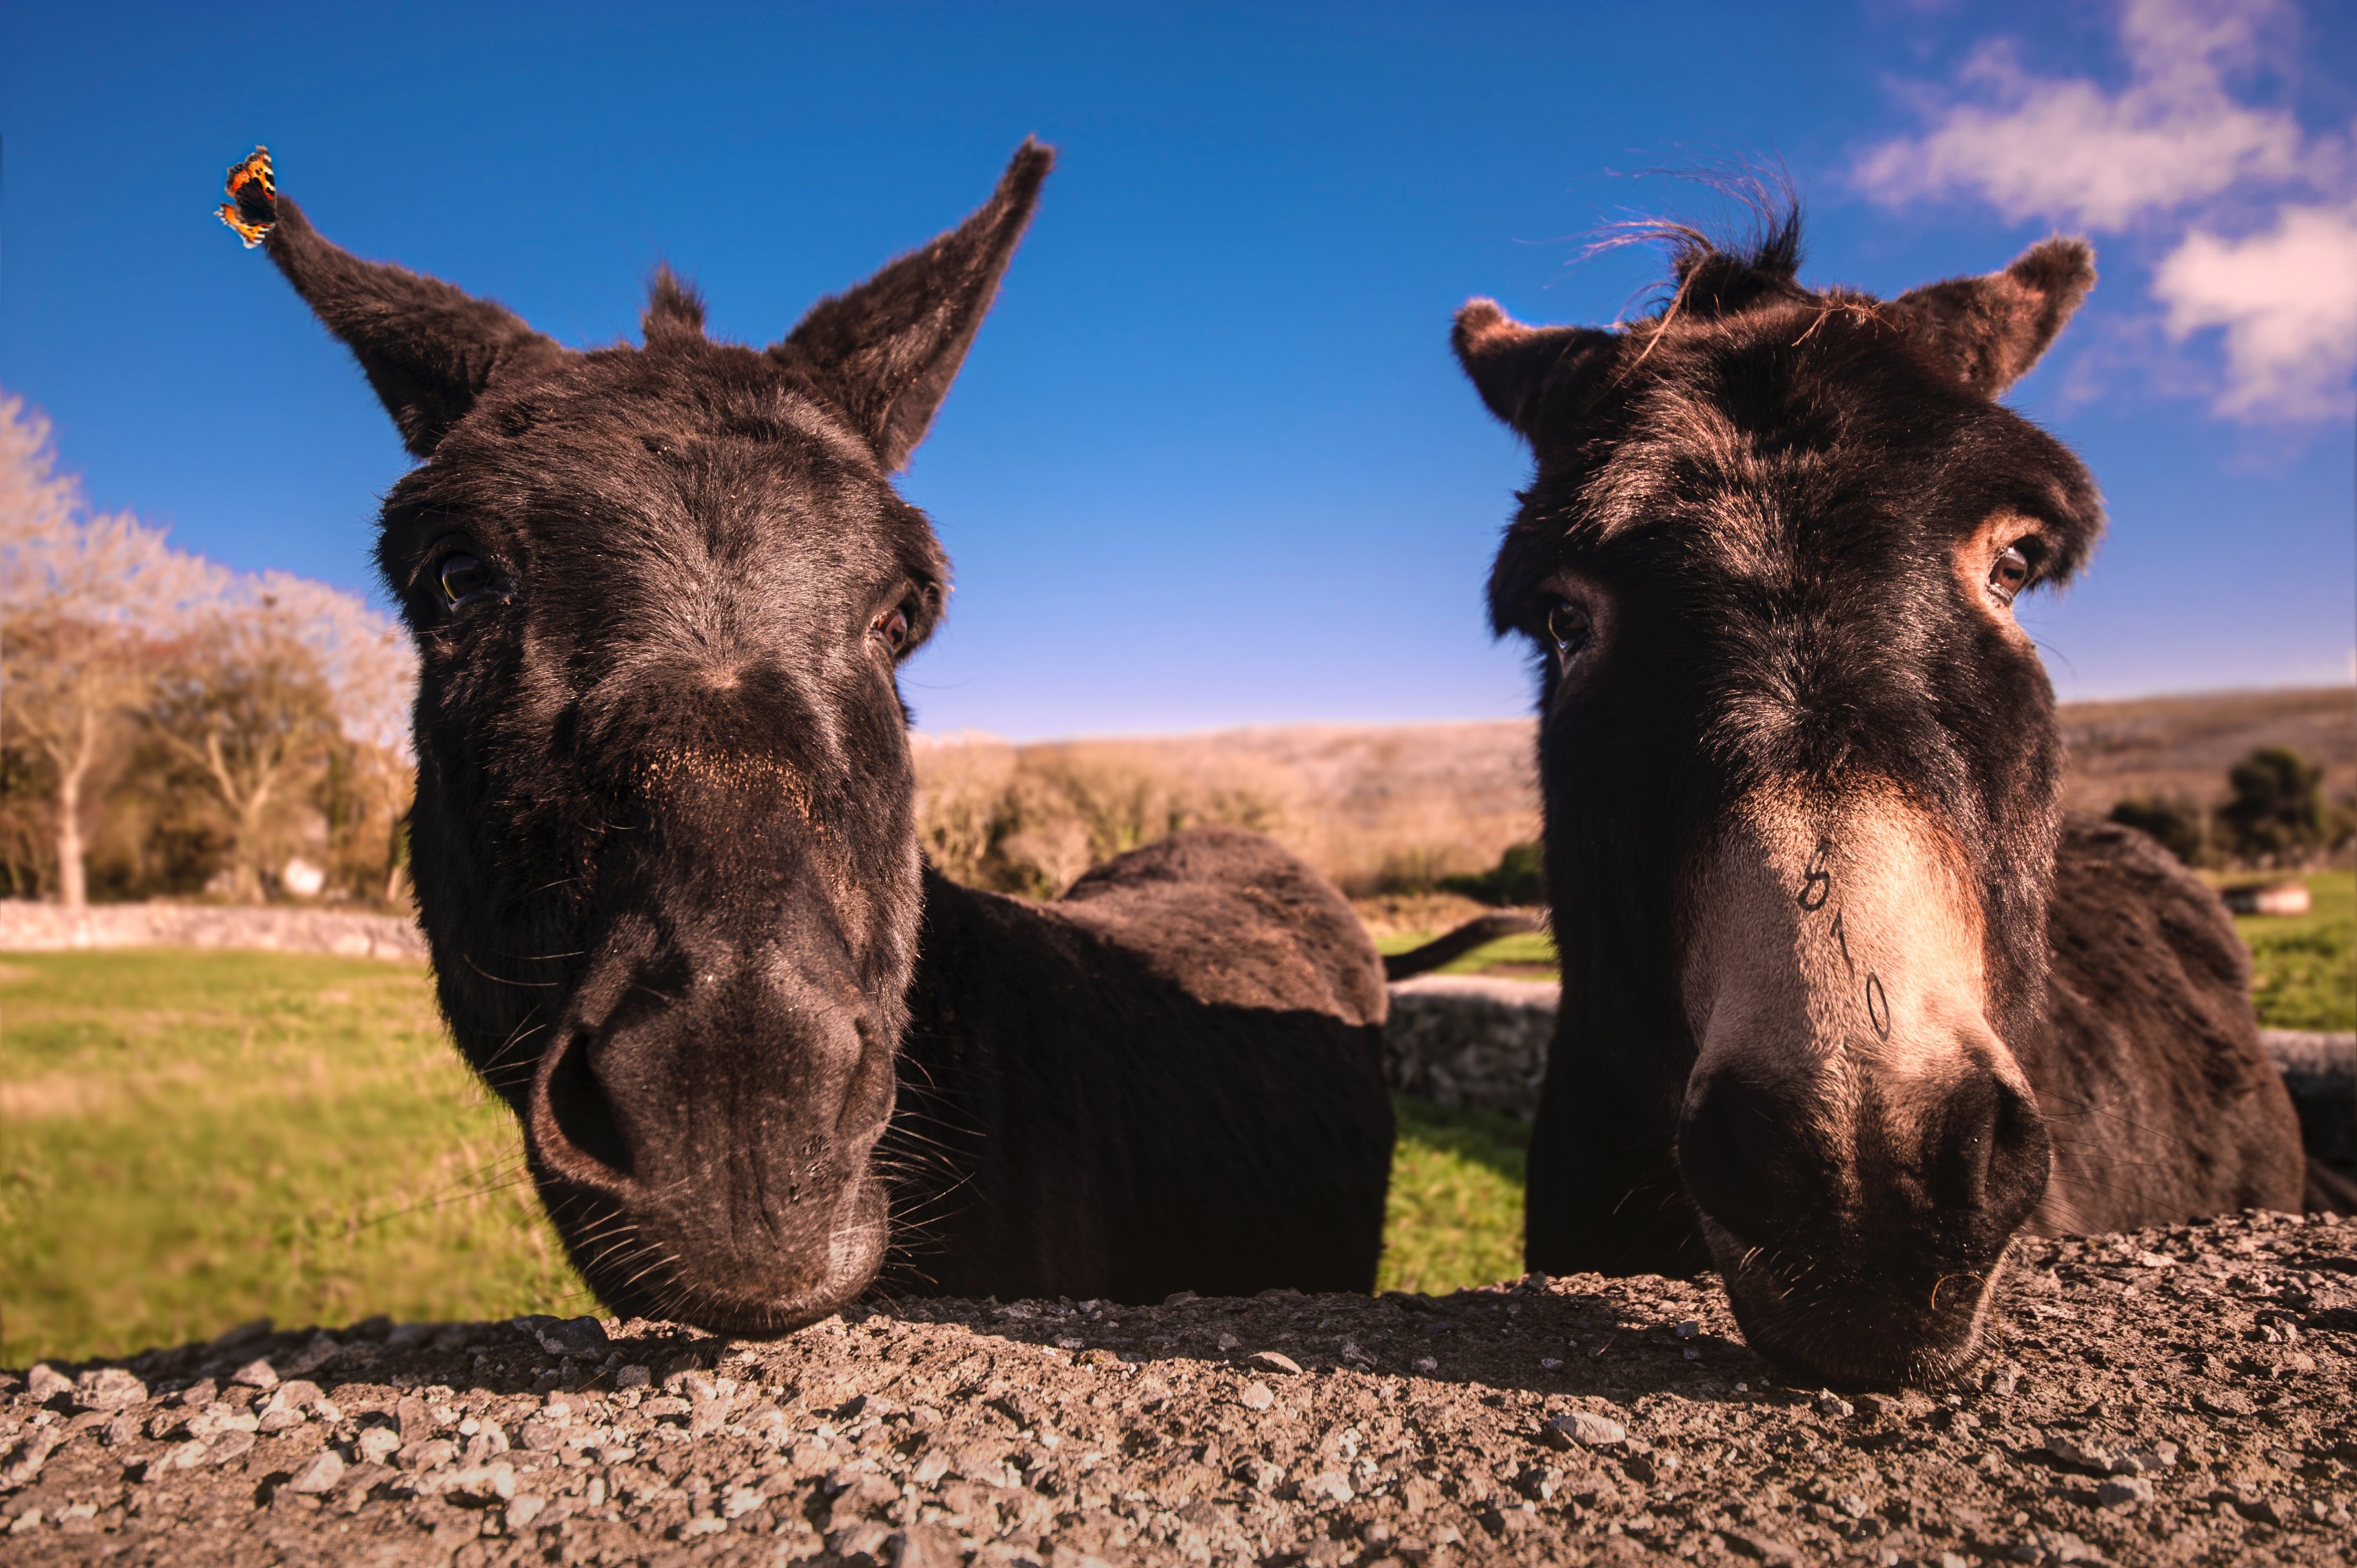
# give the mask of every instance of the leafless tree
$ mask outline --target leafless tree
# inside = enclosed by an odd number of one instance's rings
[[[0,679],[5,681],[5,726],[48,764],[59,898],[71,908],[86,903],[87,786],[121,739],[123,716],[140,702],[161,650],[185,628],[193,613],[220,595],[228,575],[196,557],[171,550],[163,533],[125,514],[91,515],[77,478],[57,471],[49,423],[15,396],[0,395]]]

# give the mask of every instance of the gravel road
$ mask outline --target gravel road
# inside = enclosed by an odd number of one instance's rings
[[[2349,1563],[2357,1490],[2357,1223],[2255,1214],[2204,1226],[2024,1246],[2002,1294],[1997,1346],[1966,1383],[1879,1396],[1791,1386],[1743,1348],[1714,1283],[1537,1277],[1442,1298],[1268,1295],[1132,1308],[1085,1303],[878,1302],[779,1342],[724,1342],[672,1326],[580,1319],[242,1333],[110,1364],[41,1366],[0,1378],[0,1561],[133,1563],[835,1563],[925,1568],[997,1563],[1442,1564],[1486,1563]]]

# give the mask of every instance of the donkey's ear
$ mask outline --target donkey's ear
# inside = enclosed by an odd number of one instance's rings
[[[413,455],[424,459],[495,377],[520,360],[565,353],[500,305],[472,297],[448,285],[390,264],[361,262],[317,234],[296,203],[277,194],[268,152],[259,147],[229,171],[226,203],[219,213],[250,247],[264,243],[279,269],[324,324],[351,349]]]
[[[1028,138],[1016,154],[991,199],[959,227],[895,261],[847,293],[823,300],[769,353],[806,378],[816,391],[846,415],[888,470],[900,467],[925,434],[996,293],[997,285],[1031,216],[1041,183],[1054,163],[1052,150]]]
[[[1548,392],[1605,361],[1620,340],[1613,333],[1594,328],[1528,327],[1514,321],[1492,300],[1476,297],[1458,311],[1451,343],[1465,371],[1491,413],[1535,444],[1540,437],[1539,417]]]
[[[1984,396],[1996,398],[2028,371],[2042,354],[2096,282],[2093,251],[2083,240],[2057,236],[2034,245],[2001,272],[1928,285],[1902,295],[1889,306],[1916,346]]]
[[[503,306],[393,264],[362,262],[317,234],[294,202],[280,197],[266,244],[274,263],[326,326],[350,349],[414,456],[425,458],[492,381],[520,361],[557,356],[566,352]]]

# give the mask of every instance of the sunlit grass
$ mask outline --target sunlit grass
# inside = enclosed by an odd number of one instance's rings
[[[7,956],[0,969],[0,1365],[115,1352],[211,1335],[264,1315],[285,1324],[343,1322],[382,1312],[397,1318],[504,1316],[533,1310],[586,1310],[588,1301],[522,1176],[515,1124],[464,1071],[444,1034],[420,966],[323,956],[157,950]]]
[[[1531,978],[1551,978],[1557,966],[1557,955],[1551,936],[1544,931],[1508,936],[1479,948],[1430,972],[1448,974],[1476,974],[1495,969],[1516,972],[1531,970]],[[1444,933],[1434,931],[1415,931],[1376,938],[1377,950],[1387,955],[1408,951]]]
[[[1398,1123],[1379,1287],[1437,1294],[1522,1274],[1525,1125],[1502,1116],[1400,1096],[1395,1098]]]
[[[2294,917],[2238,916],[2235,924],[2253,951],[2255,1004],[2263,1027],[2345,1031],[2357,1029],[2357,871],[2340,870],[2309,874],[2300,878],[2309,889],[2313,908],[2308,915]],[[2224,879],[2230,882],[2270,879],[2239,876]]]
[[[416,965],[303,955],[151,949],[0,958],[0,1365],[121,1352],[204,1337],[262,1315],[285,1325],[342,1323],[382,1313],[399,1319],[480,1318],[593,1309],[523,1177],[514,1122],[463,1069],[433,1008],[425,972]],[[1383,1276],[1385,1288],[1445,1290],[1520,1273],[1522,1128],[1508,1120],[1402,1099]]]

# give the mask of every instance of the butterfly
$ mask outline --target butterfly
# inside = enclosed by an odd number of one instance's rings
[[[226,191],[231,199],[217,209],[222,221],[238,233],[247,249],[262,243],[276,222],[274,181],[271,161],[265,147],[258,145],[251,155],[227,171]]]

